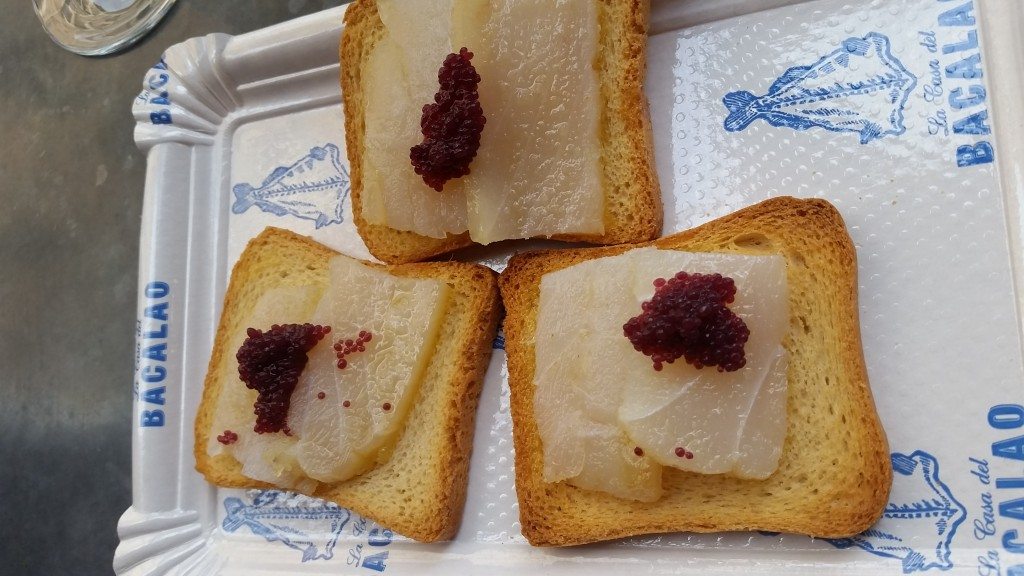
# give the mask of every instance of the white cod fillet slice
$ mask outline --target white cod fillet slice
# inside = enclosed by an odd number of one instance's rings
[[[644,248],[585,262],[547,275],[542,279],[537,323],[535,412],[545,452],[545,481],[567,480],[579,486],[622,496],[622,487],[649,480],[648,469],[656,469],[660,488],[660,466],[665,465],[701,473],[725,473],[744,478],[764,478],[776,469],[786,431],[786,353],[782,346],[789,324],[785,261],[783,257],[696,253]],[[654,294],[653,280],[680,272],[719,273],[735,279],[738,297],[730,307],[745,321],[752,334],[745,347],[746,367],[731,373],[719,373],[716,368],[695,369],[681,359],[656,372],[649,357],[635,351],[621,329],[627,320],[641,312],[641,304]],[[617,448],[623,462],[646,462],[644,470],[609,464],[587,451],[596,438],[611,438],[604,426],[613,426],[623,435]],[[675,455],[677,446],[693,454],[692,460]],[[640,448],[644,457],[637,457],[633,449]]]
[[[443,238],[448,233],[461,233],[467,230],[466,200],[461,179],[450,180],[441,193],[431,189],[414,170],[410,158],[410,148],[422,141],[420,123],[423,106],[431,102],[438,88],[438,72],[446,56],[454,51],[450,40],[453,0],[378,0],[378,8],[385,30],[367,59],[364,72],[364,94],[365,142],[363,158],[363,215],[369,223],[386,225],[399,230],[406,230],[430,237]]]
[[[599,36],[598,3],[591,0],[491,0],[489,18],[482,32],[485,42],[475,52],[473,62],[481,76],[480,100],[487,122],[482,135],[480,149],[465,179],[470,235],[475,242],[486,244],[505,239],[547,236],[562,233],[603,233],[604,201],[599,150],[600,90],[595,65]]]
[[[621,401],[622,386],[610,386],[589,377],[593,368],[588,364],[603,352],[591,346],[598,328],[595,310],[601,310],[605,294],[629,290],[628,276],[562,274],[572,268],[542,278],[535,345],[536,351],[534,410],[544,450],[544,479],[548,482],[566,481],[579,487],[608,492],[618,497],[652,502],[661,496],[661,466],[646,456],[637,456],[634,452],[636,446],[626,435],[617,422],[617,409]]]
[[[233,336],[227,349],[232,358],[225,365],[222,381],[224,385],[215,411],[207,452],[213,456],[226,452],[232,454],[242,465],[241,473],[247,477],[287,488],[302,488],[302,472],[288,452],[297,439],[281,433],[256,434],[253,430],[255,423],[254,404],[258,396],[257,391],[248,389],[238,376],[238,364],[233,355],[246,339],[245,328],[252,327],[265,331],[275,324],[302,324],[309,320],[320,297],[320,289],[311,286],[278,287],[267,291],[257,302],[243,326],[243,332]],[[236,443],[224,446],[215,439],[226,430],[230,430],[239,435]]]
[[[330,283],[313,316],[315,323],[332,326],[331,333],[315,347],[292,397],[288,420],[292,431],[298,438],[292,452],[307,476],[322,482],[337,482],[364,472],[375,464],[379,453],[395,440],[416,397],[426,367],[433,352],[450,296],[449,285],[439,280],[396,277],[344,256],[337,256],[330,262]],[[367,331],[373,334],[364,351],[348,354],[346,369],[337,369],[334,343],[348,339],[356,340],[360,331]]]

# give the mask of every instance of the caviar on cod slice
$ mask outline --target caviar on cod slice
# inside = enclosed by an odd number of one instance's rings
[[[426,184],[410,163],[410,148],[422,141],[421,126],[422,108],[438,89],[438,71],[447,55],[454,51],[451,39],[452,0],[378,0],[378,9],[385,29],[367,57],[364,72],[364,128],[362,214],[369,223],[386,225],[399,230],[409,230],[428,237],[442,238],[447,234],[457,234],[467,231],[466,200],[461,179],[452,180],[445,185],[442,195]]]
[[[253,430],[259,434],[278,432],[288,433],[287,416],[293,390],[308,361],[308,352],[330,332],[330,326],[306,324],[274,324],[266,331],[251,327],[247,329],[247,337],[236,354],[240,378],[249,388],[257,391],[258,396],[254,404],[256,420]]]
[[[789,324],[784,261],[783,257],[696,253],[640,248],[612,257],[594,259],[545,275],[541,283],[537,323],[535,387],[535,413],[544,449],[545,481],[564,480],[578,486],[638,500],[655,500],[659,493],[641,488],[654,477],[660,478],[662,465],[700,473],[723,473],[745,478],[766,477],[777,467],[785,431],[786,356],[782,342]],[[682,269],[690,276],[719,274],[735,281],[735,299],[726,307],[749,328],[749,338],[743,346],[745,365],[733,371],[719,371],[715,365],[699,368],[681,359],[656,370],[652,357],[637,350],[624,333],[624,325],[644,311],[643,305],[654,297],[656,279],[670,277]],[[614,450],[601,452],[596,438],[612,438],[606,428],[612,426],[621,433]],[[562,357],[569,365],[553,370]]]
[[[652,357],[655,370],[661,370],[664,363],[671,363],[681,358],[698,369],[707,366],[716,366],[719,371],[736,371],[745,364],[744,346],[749,338],[749,330],[744,322],[727,306],[735,300],[736,288],[733,279],[717,274],[691,274],[681,271],[668,279],[658,278],[653,281],[655,295],[641,305],[641,313],[627,321],[622,330],[636,350]]]
[[[244,322],[248,327],[230,340],[238,361],[227,363],[208,445],[210,455],[229,453],[241,463],[243,476],[310,493],[318,483],[345,480],[372,468],[397,438],[408,417],[436,343],[452,290],[443,281],[395,276],[340,254],[330,261],[327,282],[323,288],[308,286],[274,288],[265,292]]]
[[[630,385],[619,410],[619,419],[628,435],[658,463],[689,471],[711,474],[722,473],[744,478],[765,478],[777,468],[786,429],[786,399],[788,357],[782,343],[790,325],[785,260],[781,255],[702,254],[648,249],[635,257],[633,301],[621,311],[617,345],[632,352],[630,362],[646,366],[646,371]],[[654,371],[651,358],[636,350],[621,330],[654,296],[656,280],[682,270],[693,275],[729,277],[735,285],[735,296],[726,310],[738,318],[723,323],[736,329],[734,335],[726,328],[721,355],[738,364],[733,346],[745,333],[749,335],[742,345],[743,364],[734,371],[720,370],[721,366],[709,365],[700,368],[682,359]],[[747,330],[734,326],[740,319]],[[720,307],[708,306],[721,313]]]
[[[377,0],[384,29],[367,56],[362,70],[364,127],[362,213],[367,222],[435,238],[468,231],[473,241],[485,244],[503,239],[604,233],[605,193],[602,181],[600,81],[595,66],[599,41],[599,4],[591,0],[566,0],[555,3],[545,0]],[[447,84],[452,72],[471,69],[474,82]]]
[[[240,379],[237,362],[225,362],[225,372],[221,377],[223,383],[217,402],[207,452],[213,456],[227,451],[242,464],[242,474],[250,478],[271,483],[288,488],[303,488],[302,472],[288,453],[295,439],[283,433],[255,433],[256,419],[254,408],[259,392],[247,387]],[[268,329],[275,324],[304,324],[309,320],[320,297],[321,289],[311,286],[282,286],[267,291],[257,302],[250,314],[242,323],[246,328]],[[227,349],[233,352],[239,350],[248,336],[246,329],[232,338]],[[216,436],[224,436],[227,431],[238,437],[227,445],[217,441]]]
[[[330,261],[330,283],[313,316],[314,320],[332,326],[331,338],[323,340],[313,351],[293,396],[289,424],[298,441],[291,452],[307,475],[321,482],[341,481],[366,471],[376,464],[379,454],[393,443],[412,408],[427,365],[434,351],[444,315],[448,308],[450,289],[443,281],[394,276],[344,256],[338,256]]]

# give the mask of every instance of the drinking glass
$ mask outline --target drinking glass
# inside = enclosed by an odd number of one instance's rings
[[[110,54],[128,47],[138,40],[154,27],[173,5],[176,0],[32,0],[35,11],[47,32],[56,43],[73,52],[84,55],[101,55]]]

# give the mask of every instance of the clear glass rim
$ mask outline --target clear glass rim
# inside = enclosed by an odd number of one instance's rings
[[[111,54],[122,50],[132,45],[153,29],[174,4],[176,0],[137,0],[130,6],[122,10],[107,12],[94,5],[91,0],[32,0],[33,8],[43,27],[54,42],[65,49],[84,56],[98,56]]]

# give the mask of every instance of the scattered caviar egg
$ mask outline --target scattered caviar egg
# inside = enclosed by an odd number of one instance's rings
[[[222,434],[217,436],[217,441],[224,445],[229,445],[233,444],[238,441],[238,434],[230,430],[225,430]]]
[[[682,447],[676,447],[674,452],[676,456],[680,458],[691,459],[694,457],[694,454]]]
[[[322,391],[317,394],[317,398],[321,400],[325,399],[326,395],[326,393]]]
[[[257,418],[253,430],[258,433],[278,432],[283,430],[287,433],[286,421],[292,393],[308,360],[307,354],[329,331],[329,327],[307,324],[296,324],[274,325],[265,332],[251,327],[246,330],[247,337],[236,354],[239,376],[248,388],[259,392],[253,408]]]
[[[634,448],[634,455],[642,457],[644,454],[644,450],[640,447],[638,446]]]
[[[345,369],[348,365],[347,356],[352,353],[366,351],[365,344],[371,339],[372,335],[369,331],[361,330],[358,334],[356,339],[349,338],[337,341],[333,346],[336,356],[338,360],[336,366],[340,369]]]
[[[479,148],[481,136],[486,120],[479,102],[478,85],[481,79],[471,62],[473,55],[465,46],[457,53],[451,53],[446,57],[438,74],[439,88],[432,102],[423,107],[420,125],[424,140],[410,149],[410,158],[416,174],[420,175],[428,186],[439,192],[448,180],[461,177],[470,173],[469,167]]]
[[[347,408],[351,406],[351,402],[349,400],[345,400],[342,404],[343,407]]]
[[[656,289],[652,299],[641,304],[641,314],[630,319],[623,327],[623,332],[636,350],[651,357],[655,371],[661,371],[664,363],[671,363],[681,357],[696,368],[716,365],[720,372],[731,372],[742,368],[746,362],[744,347],[750,334],[745,322],[726,305],[734,301],[736,292],[735,282],[731,278],[716,274],[691,274],[681,270],[668,280],[659,277],[653,283]]]
[[[392,405],[388,402],[385,402],[382,407],[382,409],[386,412],[390,411],[392,409]]]

